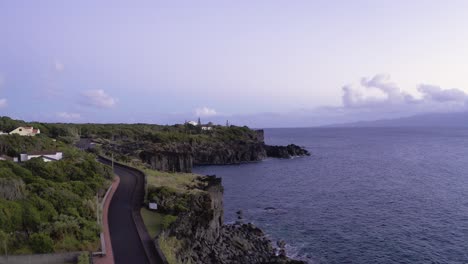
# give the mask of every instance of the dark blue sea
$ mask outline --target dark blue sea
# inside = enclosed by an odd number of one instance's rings
[[[278,159],[269,159],[261,162],[241,165],[197,167],[195,172],[206,174],[215,174],[222,177],[225,190],[225,222],[235,222],[237,210],[243,210],[245,221],[258,225],[275,241],[281,239],[287,241],[288,255],[316,263],[468,263],[468,128],[462,128],[305,128],[301,129],[265,129],[265,143],[282,145],[293,143],[304,146],[311,152],[311,156],[284,160]]]

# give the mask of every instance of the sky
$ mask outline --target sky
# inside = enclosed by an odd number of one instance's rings
[[[407,116],[429,112],[452,112],[468,110],[468,1],[401,1],[397,0],[311,1],[153,1],[30,1],[0,1],[0,114],[19,119],[52,122],[140,122],[164,124],[182,123],[199,117],[205,122],[226,123],[259,127],[299,127]]]

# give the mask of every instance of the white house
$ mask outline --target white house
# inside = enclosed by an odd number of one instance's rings
[[[209,126],[204,126],[200,128],[203,130],[208,131],[213,129],[213,127]]]
[[[9,133],[10,134],[18,134],[21,136],[35,136],[36,134],[40,134],[40,130],[39,129],[35,129],[32,127],[19,127]]]
[[[63,158],[63,154],[64,153],[60,152],[51,151],[53,152],[48,151],[50,152],[34,152],[22,154],[20,154],[20,161],[23,162],[27,161],[33,158],[42,158],[44,161],[45,162],[57,161],[62,159]]]
[[[8,133],[1,131],[0,130],[0,135],[8,135]]]
[[[14,157],[12,157],[5,155],[0,155],[0,160],[4,160],[4,161],[6,160],[16,162],[18,162],[18,158]]]
[[[186,123],[190,124],[194,126],[197,126],[198,124],[198,122],[194,121],[190,121]]]

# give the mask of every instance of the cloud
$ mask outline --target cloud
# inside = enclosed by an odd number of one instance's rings
[[[215,109],[204,106],[205,107],[202,107],[196,108],[194,112],[196,116],[203,117],[207,117],[214,116],[218,115],[217,111]]]
[[[2,108],[7,107],[8,103],[7,104],[7,99],[3,98],[1,98],[0,101],[0,108]]]
[[[347,85],[342,88],[343,93],[342,100],[344,107],[372,107],[388,105],[411,104],[415,102],[415,98],[409,94],[403,91],[394,83],[390,81],[390,76],[385,74],[378,74],[371,78],[362,78],[360,82],[361,87],[357,88],[351,85]]]
[[[346,85],[342,88],[343,94],[342,99],[343,107],[347,109],[371,109],[375,111],[390,111],[416,113],[430,111],[462,111],[466,109],[466,105],[468,101],[468,96],[464,91],[457,89],[443,89],[438,86],[423,84],[416,89],[421,94],[421,99],[401,90],[398,85],[390,81],[390,75],[378,74],[371,78],[362,78],[360,82],[360,87],[350,85]]]
[[[54,67],[55,71],[60,72],[62,72],[65,68],[64,64],[57,60],[55,60],[54,65]]]
[[[81,97],[82,95],[82,104],[90,106],[94,106],[100,108],[110,108],[114,106],[119,101],[106,93],[105,92],[105,91],[101,89],[98,89],[94,90],[89,90],[82,92]]]
[[[438,86],[422,84],[418,88],[418,90],[423,96],[426,100],[430,100],[438,102],[448,102],[452,101],[459,102],[463,102],[467,101],[468,97],[468,95],[464,92],[460,90],[456,89],[448,89],[444,90],[440,87]]]
[[[59,112],[55,114],[57,115],[56,116],[63,119],[70,120],[74,120],[82,118],[80,117],[82,116],[78,113]]]

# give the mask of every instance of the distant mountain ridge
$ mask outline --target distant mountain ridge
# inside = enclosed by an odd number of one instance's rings
[[[329,125],[325,127],[468,127],[468,112],[457,112],[453,113],[433,113],[423,114],[407,117],[398,118],[392,119],[386,119],[371,121],[363,121],[348,123]]]

